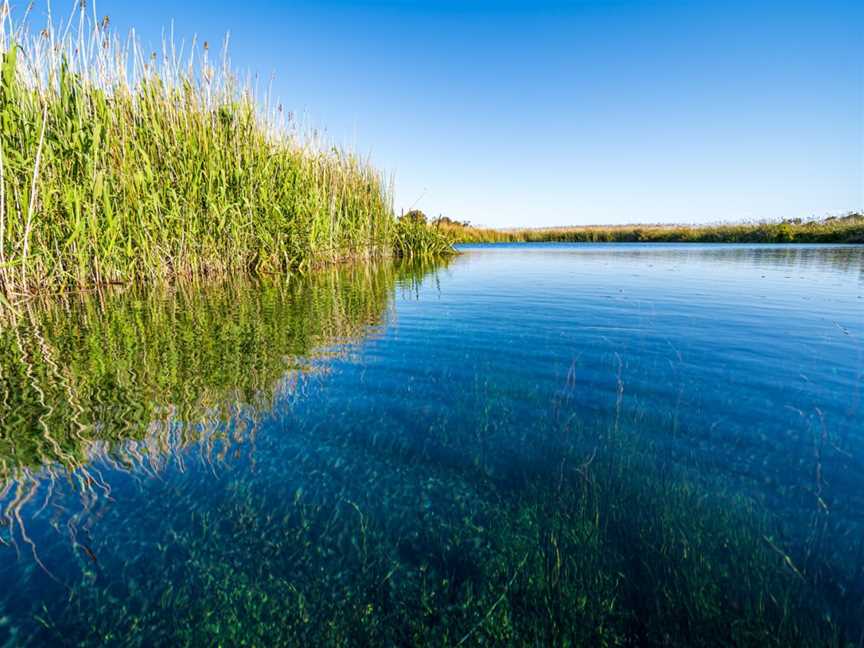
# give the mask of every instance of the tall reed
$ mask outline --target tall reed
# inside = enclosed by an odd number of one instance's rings
[[[37,291],[58,291],[80,286],[244,271],[275,272],[308,267],[342,259],[415,252],[395,244],[399,227],[393,215],[391,184],[367,160],[323,142],[267,98],[256,97],[251,82],[241,83],[233,73],[226,55],[212,62],[208,43],[193,42],[189,48],[166,40],[161,54],[146,52],[134,33],[124,40],[111,30],[110,21],[82,8],[60,26],[49,19],[45,30],[30,29],[27,19],[14,23],[8,0],[0,5],[0,292],[8,300]]]

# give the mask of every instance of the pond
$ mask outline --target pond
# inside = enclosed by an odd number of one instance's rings
[[[265,278],[62,296],[24,309],[0,325],[0,646],[43,645],[862,645],[864,609],[864,247],[625,244],[463,245],[460,256],[439,264],[379,263],[326,270],[307,277]]]

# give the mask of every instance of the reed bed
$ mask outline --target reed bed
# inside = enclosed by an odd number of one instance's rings
[[[582,226],[545,228],[503,229],[482,228],[444,218],[435,222],[436,228],[456,243],[578,242],[684,242],[707,243],[864,243],[864,215],[852,213],[847,216],[805,221],[799,219],[779,222],[773,222],[703,225],[662,225]]]
[[[109,21],[82,7],[67,22],[57,25],[49,18],[45,29],[32,30],[26,18],[14,23],[8,0],[0,5],[0,293],[8,301],[37,292],[55,292],[88,286],[237,272],[278,273],[356,257],[416,254],[413,237],[399,236],[405,226],[394,219],[391,183],[363,157],[328,145],[267,97],[256,96],[252,81],[240,82],[231,69],[226,53],[211,61],[209,44],[193,41],[188,48],[167,40],[160,54],[146,52],[133,32],[127,39],[112,32]],[[428,232],[426,238],[440,238],[440,233]]]

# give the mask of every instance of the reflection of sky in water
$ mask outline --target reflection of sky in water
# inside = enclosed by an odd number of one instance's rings
[[[158,470],[124,472],[98,461],[98,480],[111,488],[110,497],[98,490],[82,513],[80,499],[60,483],[52,501],[40,495],[22,511],[41,560],[64,583],[82,569],[100,586],[125,588],[144,560],[174,569],[184,557],[161,550],[176,533],[198,542],[206,537],[196,524],[229,508],[240,494],[276,513],[295,500],[364,502],[369,515],[393,525],[424,525],[424,515],[457,522],[458,502],[484,497],[471,476],[476,470],[492,478],[518,472],[529,463],[554,471],[559,428],[603,431],[619,426],[677,468],[687,470],[723,492],[745,494],[784,525],[790,539],[804,537],[816,506],[830,509],[829,542],[838,547],[837,565],[846,565],[849,539],[864,533],[864,404],[860,403],[864,365],[864,248],[597,244],[577,245],[464,246],[465,253],[421,282],[397,282],[393,307],[380,305],[384,320],[369,339],[334,347],[339,353],[314,361],[324,369],[283,387],[262,416],[236,416],[218,432],[231,441],[214,443],[205,453],[192,445]],[[10,548],[0,550],[8,559],[0,571],[10,615],[61,593],[29,559],[29,547],[19,539],[20,560]],[[88,549],[69,558],[68,520]],[[319,346],[341,337],[336,325],[316,339]],[[581,437],[589,453],[597,433]],[[351,299],[337,304],[350,313]],[[365,312],[363,321],[381,322]]]
[[[745,427],[753,433],[782,434],[787,427],[801,427],[799,409],[809,418],[821,412],[831,432],[852,444],[861,412],[858,402],[864,360],[861,343],[864,338],[864,285],[860,281],[864,255],[859,248],[822,249],[739,247],[703,248],[684,246],[638,247],[536,246],[490,250],[471,248],[450,267],[439,288],[428,284],[420,300],[400,303],[398,324],[391,344],[375,344],[368,351],[396,364],[404,353],[403,371],[459,373],[466,361],[486,364],[488,382],[512,386],[514,396],[548,398],[556,392],[572,366],[580,383],[592,386],[577,395],[584,407],[604,411],[603,391],[614,391],[616,352],[623,363],[622,377],[627,395],[661,417],[677,408],[697,426]]]
[[[572,412],[586,422],[610,417],[615,409],[619,364],[625,406],[640,412],[638,432],[705,470],[741,478],[760,494],[807,500],[813,481],[814,440],[827,436],[821,459],[837,515],[860,524],[863,507],[864,411],[861,392],[864,369],[864,250],[855,247],[679,246],[536,245],[532,246],[465,246],[466,254],[457,259],[436,284],[427,283],[419,299],[399,302],[397,321],[386,339],[367,346],[361,371],[376,393],[408,409],[406,420],[415,420],[412,413],[438,408],[443,412],[459,402],[471,413],[480,401],[493,397],[506,403],[514,427],[546,416],[564,389]],[[450,423],[459,426],[462,408]]]

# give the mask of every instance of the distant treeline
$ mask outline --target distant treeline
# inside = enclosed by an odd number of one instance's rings
[[[864,214],[852,213],[847,215],[816,220],[795,219],[773,222],[703,225],[640,224],[616,226],[581,226],[528,229],[498,229],[474,227],[470,223],[456,221],[443,216],[431,222],[455,243],[544,242],[684,242],[707,243],[864,243]]]

